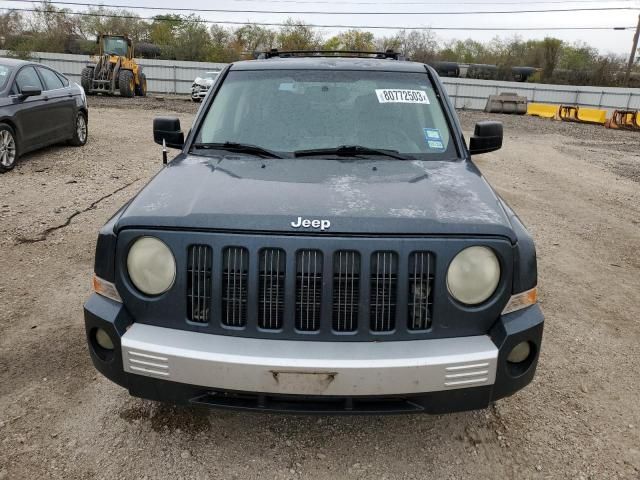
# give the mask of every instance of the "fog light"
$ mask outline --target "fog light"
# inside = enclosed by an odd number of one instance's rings
[[[531,347],[529,342],[525,341],[516,345],[511,351],[508,356],[507,361],[511,363],[521,363],[528,359],[531,352]]]
[[[102,348],[106,350],[110,350],[110,351],[114,350],[114,345],[108,333],[104,329],[98,328],[95,333],[95,339],[97,344]]]

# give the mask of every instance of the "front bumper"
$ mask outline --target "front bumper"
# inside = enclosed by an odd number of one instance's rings
[[[255,339],[206,334],[133,323],[123,305],[93,294],[85,306],[85,321],[91,355],[96,369],[137,396],[180,403],[202,403],[222,407],[281,411],[382,413],[411,411],[444,412],[483,408],[492,401],[511,394],[528,384],[534,376],[542,334],[543,316],[537,305],[502,317],[487,335],[431,340],[384,342],[323,342]],[[516,343],[529,340],[534,347],[526,369],[514,370],[505,359]],[[102,351],[95,343],[94,334],[96,328],[104,328],[112,338],[115,348],[113,352]]]
[[[209,87],[201,86],[192,86],[191,94],[192,98],[197,99],[204,99],[209,91]]]

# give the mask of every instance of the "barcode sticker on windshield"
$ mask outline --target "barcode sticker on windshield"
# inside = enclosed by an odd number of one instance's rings
[[[425,104],[430,104],[426,91],[417,90],[399,89],[377,89],[375,90],[379,103],[402,103]]]

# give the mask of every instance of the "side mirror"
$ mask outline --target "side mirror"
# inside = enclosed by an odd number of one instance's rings
[[[175,117],[156,117],[153,122],[153,129],[154,141],[158,144],[163,145],[163,139],[167,147],[178,149],[182,149],[184,145],[184,133],[182,132],[179,119]]]
[[[24,100],[25,99],[29,97],[41,95],[42,91],[41,88],[36,87],[27,85],[22,88],[20,94],[20,99]]]
[[[470,139],[469,151],[471,155],[486,153],[500,149],[502,147],[503,137],[503,126],[501,122],[493,121],[484,121],[476,123],[474,134]]]

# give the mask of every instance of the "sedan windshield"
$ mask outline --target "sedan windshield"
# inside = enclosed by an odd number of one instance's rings
[[[9,78],[10,74],[12,70],[7,66],[3,65],[0,65],[0,90],[2,90],[5,86]]]
[[[360,157],[369,157],[397,152],[396,159],[455,159],[457,155],[443,110],[427,74],[397,72],[321,70],[280,70],[276,71],[231,71],[224,81],[204,119],[195,140],[196,144],[223,144],[228,142],[256,146],[287,156],[309,157],[317,156],[319,152],[308,153],[312,150],[325,151],[319,154]]]

